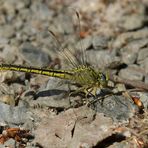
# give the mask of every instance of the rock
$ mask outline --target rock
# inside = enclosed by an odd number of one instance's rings
[[[17,20],[14,25],[16,30],[17,30],[16,33],[16,38],[18,38],[18,39],[22,37],[20,36],[19,35],[22,28],[23,30],[24,24],[21,18],[19,18],[21,17],[17,18]]]
[[[40,3],[34,2],[33,6],[32,4],[30,8],[32,13],[33,13],[33,19],[39,20],[42,21],[46,21],[50,19],[52,19],[53,12],[52,9],[49,9],[47,4],[45,3]],[[39,13],[36,13],[37,12]],[[38,17],[39,16],[41,17]]]
[[[71,148],[80,147],[84,145],[87,145],[88,147],[92,147],[96,145],[100,141],[111,135],[113,131],[111,127],[113,127],[113,124],[111,119],[103,116],[103,114],[97,114],[94,119],[94,112],[90,109],[85,106],[80,108],[74,109],[70,109],[64,112],[52,119],[47,119],[43,121],[42,122],[34,132],[36,136],[34,142],[36,142],[40,143],[43,147],[49,147],[47,146],[51,145],[54,147],[58,147],[62,148],[67,147]],[[59,125],[60,122],[60,127]]]
[[[5,95],[3,94],[7,95],[11,94],[14,95],[14,90],[10,88],[7,84],[3,83],[0,83],[0,95]]]
[[[28,63],[29,63],[30,66],[43,67],[47,66],[50,62],[50,59],[48,55],[44,52],[39,49],[38,49],[34,46],[28,43],[24,43],[21,49],[20,48],[20,52],[24,60]]]
[[[38,86],[43,87],[44,90],[46,84],[50,78],[48,76],[40,75],[35,76],[37,77],[32,77],[30,80],[30,85],[34,86]]]
[[[5,14],[4,16],[4,14],[0,14],[0,25],[2,25],[6,24]]]
[[[34,27],[32,23],[31,25],[23,26],[23,27],[20,32],[21,33],[19,37],[22,37],[21,38],[23,42],[23,46],[24,45],[28,43],[28,45],[30,40],[32,40],[30,39],[35,40],[35,39],[37,32],[37,28],[36,30],[35,25]],[[27,36],[27,38],[25,41],[25,36]],[[21,40],[19,38],[17,39]]]
[[[116,92],[125,92],[126,90],[126,88],[124,84],[119,84],[121,83],[117,84],[116,83],[116,88],[119,90]]]
[[[135,111],[138,110],[133,104],[130,99],[126,98],[122,96],[111,95],[113,96],[106,97],[103,99],[99,99],[98,97],[98,101],[96,100],[95,99],[93,104],[93,100],[91,104],[90,104],[92,108],[93,109],[98,112],[100,113],[104,113],[105,116],[110,117],[114,120],[113,121],[117,122],[122,121],[120,122],[124,122],[128,120],[133,116]]]
[[[125,142],[123,141],[121,142],[115,142],[110,146],[108,147],[111,148],[130,148],[131,146],[135,147],[137,146],[136,143],[132,142],[134,143]],[[131,142],[131,141],[130,140],[130,142]],[[135,145],[136,146],[134,146],[134,145]]]
[[[0,102],[2,102],[11,106],[15,106],[15,100],[14,95],[0,95]]]
[[[23,84],[18,83],[14,83],[10,85],[9,88],[11,90],[13,90],[14,94],[22,94],[22,92],[28,87],[23,85]]]
[[[16,80],[18,77],[16,73],[12,71],[4,71],[0,72],[0,82],[10,82]]]
[[[26,106],[19,106],[13,107],[3,103],[0,103],[0,122],[11,124],[19,125],[25,123],[27,119],[28,120],[29,119],[29,115],[28,115]]]
[[[147,85],[148,83],[148,76],[145,76],[145,81],[144,81]]]
[[[124,48],[119,49],[121,50],[121,54],[123,52],[127,52],[138,53],[141,49],[147,45],[148,41],[147,37],[146,39],[142,39],[142,37],[138,37],[141,39],[134,39],[126,43],[126,46],[125,44]]]
[[[4,0],[3,6],[2,4],[4,11],[5,9],[6,15],[5,16],[6,18],[5,19],[9,22],[10,22],[14,19],[15,15],[15,11],[16,5],[15,6],[16,2],[14,5],[13,1],[14,2],[13,0],[9,2],[9,3],[5,1]]]
[[[94,36],[92,42],[93,48],[97,50],[100,49],[98,50],[102,49],[106,49],[108,46],[109,38],[104,36]]]
[[[134,66],[130,66],[124,69],[121,69],[119,73],[119,76],[125,79],[134,80],[143,81],[144,77],[144,74],[142,72],[135,70],[134,71]]]
[[[9,40],[8,39],[1,36],[0,37],[0,45],[1,49],[3,44],[4,45],[8,44]]]
[[[137,55],[139,55],[137,53],[129,52],[128,51],[126,52],[121,53],[122,55],[122,59],[123,63],[128,64],[134,64],[135,63],[137,59]]]
[[[86,59],[88,63],[95,67],[100,69],[104,69],[106,67],[113,68],[117,67],[122,64],[120,58],[114,55],[114,53],[110,53],[112,52],[106,50],[104,51],[105,50],[97,51],[90,50],[86,52]]]
[[[122,19],[124,22],[125,23],[120,24],[121,27],[127,30],[133,30],[141,27],[144,23],[144,16],[142,15],[133,15],[131,16],[123,16]]]
[[[77,49],[81,51],[82,51],[86,52],[84,51],[90,48],[92,44],[92,40],[93,40],[91,36],[87,36],[86,38],[82,39],[77,43],[76,48]]]
[[[84,13],[88,12],[92,12],[95,11],[95,12],[99,10],[100,6],[102,9],[102,4],[99,0],[99,6],[98,4],[98,0],[88,1],[88,2],[87,4],[85,0],[80,0],[82,1],[77,2],[79,1],[74,1],[76,2],[72,3],[72,8],[77,8],[77,9],[82,11]]]
[[[58,99],[52,96],[38,96],[38,99],[36,100],[31,100],[28,102],[30,105],[32,107],[37,108],[35,107],[44,108],[52,108],[59,109],[63,110],[69,108],[71,105],[69,100],[67,99],[69,98],[62,98],[62,95],[60,99]],[[47,92],[43,91],[44,92],[37,94],[40,95],[45,95],[45,93],[48,93],[48,90]],[[50,90],[49,92],[50,93]]]
[[[120,34],[117,38],[113,43],[112,47],[118,49],[122,48],[123,46],[128,45],[125,47],[128,51],[128,49],[133,51],[138,52],[140,48],[141,48],[147,45],[148,41],[148,29],[146,28],[141,29],[136,31],[127,32]]]
[[[49,80],[47,84],[45,85],[47,86],[42,86],[36,95],[35,94],[36,100],[31,100],[28,102],[30,105],[31,106],[41,106],[42,108],[46,107],[57,108],[65,109],[70,107],[70,101],[67,96],[68,96],[68,84],[64,84],[64,81],[62,85],[62,80],[61,80],[57,78],[49,78]]]
[[[140,3],[136,2],[127,3],[125,2],[117,2],[115,3],[111,3],[108,7],[105,12],[105,19],[111,24],[117,27],[128,30],[133,30],[139,28],[143,25],[144,21],[145,12],[144,7],[144,5]],[[138,11],[134,11],[134,7],[136,10]],[[134,12],[132,12],[133,9]],[[124,6],[124,10],[123,8]],[[130,9],[131,11],[129,11]]]
[[[13,63],[16,59],[17,52],[17,48],[15,46],[11,45],[5,45],[1,48],[3,49],[1,53],[0,52],[0,57],[4,59],[4,61],[7,61],[7,63]]]
[[[28,14],[30,14],[30,10],[26,8],[22,9],[19,11],[19,16],[21,20],[25,23],[27,23],[29,19],[31,19],[30,15]],[[25,27],[27,26],[25,25],[24,23]],[[30,33],[29,31],[28,33]],[[24,21],[25,20],[27,21]]]
[[[13,139],[11,138],[9,139],[4,143],[5,147],[12,147],[12,148],[16,147],[16,141]]]
[[[10,38],[14,37],[15,33],[15,30],[12,25],[6,25],[4,26],[0,26],[0,36],[6,38]]]
[[[148,72],[148,56],[147,58],[145,58],[143,62],[142,61],[140,66],[144,69],[144,70],[147,74]]]
[[[147,59],[148,55],[148,48],[143,48],[139,51],[138,56],[137,62],[140,63],[140,61],[145,60],[146,57]]]

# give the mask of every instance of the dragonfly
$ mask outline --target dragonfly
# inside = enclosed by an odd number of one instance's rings
[[[31,67],[24,66],[20,65],[4,64],[4,63],[0,65],[0,70],[5,71],[16,71],[28,73],[32,73],[36,74],[45,75],[50,77],[54,77],[62,79],[69,80],[69,81],[79,87],[71,94],[84,93],[86,96],[91,95],[96,96],[98,88],[101,89],[107,87],[108,81],[108,76],[102,72],[89,65],[85,64],[85,62],[82,63],[84,64],[72,64],[74,65],[73,68],[65,70],[49,68]],[[66,56],[67,58],[71,63],[75,63],[73,62],[72,62],[71,57]],[[51,31],[50,32],[55,38],[55,34]],[[79,17],[79,13],[76,12],[78,19]],[[60,44],[58,40],[56,38],[56,41]]]
[[[37,74],[44,75],[52,77],[61,78],[59,79],[64,79],[68,80],[72,82],[76,85],[79,86],[78,90],[75,91],[78,92],[84,92],[87,96],[87,94],[91,94],[95,96],[96,96],[97,88],[102,88],[107,87],[108,79],[106,75],[99,71],[96,71],[93,67],[84,65],[79,65],[81,66],[72,69],[66,70],[57,70],[44,68],[30,67],[22,66],[18,65],[6,64],[1,64],[0,66],[0,70],[6,70],[23,72],[28,73],[32,73]]]

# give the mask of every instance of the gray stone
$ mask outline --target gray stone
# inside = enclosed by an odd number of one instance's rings
[[[110,117],[115,121],[117,122],[120,121],[125,122],[123,121],[128,121],[134,114],[133,110],[137,110],[136,106],[133,104],[131,100],[122,96],[113,95],[111,96],[103,98],[105,99],[101,98],[103,99],[98,98],[98,102],[96,98],[96,100],[94,100],[94,104],[92,101],[91,105],[92,109],[93,109],[100,113],[104,113],[104,115]]]
[[[113,48],[119,49],[123,47],[124,46],[125,46],[125,47],[127,50],[131,50],[137,52],[139,51],[139,49],[147,45],[148,43],[148,29],[146,28],[141,29],[136,31],[128,32],[123,33],[117,37],[117,38],[114,42],[112,46],[113,46]],[[127,44],[127,45],[126,47],[125,45]]]
[[[144,74],[141,72],[136,70],[135,71],[133,66],[133,69],[131,65],[130,67],[124,68],[126,69],[121,69],[119,73],[119,76],[125,79],[134,80],[142,81],[144,78]]]
[[[14,0],[10,0],[12,1],[9,1],[9,3],[5,1],[1,4],[4,4],[2,5],[4,9],[5,10],[7,15],[4,16],[7,18],[4,18],[8,21],[6,22],[11,22],[15,17],[16,3]]]
[[[36,136],[35,137],[34,142],[38,142],[44,147],[49,147],[50,144],[54,147],[66,148],[64,147],[73,148],[87,146],[90,148],[98,144],[98,143],[112,134],[113,130],[112,131],[113,124],[112,120],[110,118],[106,117],[105,118],[103,114],[97,114],[89,108],[85,106],[83,107],[76,108],[74,109],[70,109],[64,112],[53,118],[45,119],[45,121],[42,120],[42,122],[34,132]]]
[[[18,83],[14,83],[10,85],[9,89],[14,91],[15,94],[21,94],[22,92],[22,90],[23,92],[26,88],[27,87],[22,84]]]
[[[46,3],[42,3],[34,2],[31,6],[30,8],[33,15],[33,19],[39,20],[42,21],[46,21],[53,18],[51,18],[53,14],[53,13],[52,9],[49,9],[47,4]],[[36,13],[37,12],[39,13]],[[38,17],[39,16],[41,17]]]
[[[13,63],[11,62],[15,61],[16,57],[17,49],[15,46],[9,45],[5,45],[5,47],[4,45],[2,49],[4,50],[2,51],[0,57],[4,57],[2,58],[8,62],[6,63]],[[10,55],[11,55],[11,56],[10,57]]]
[[[98,68],[100,69],[104,69],[106,67],[113,68],[118,67],[122,63],[120,58],[114,55],[114,53],[109,52],[111,51],[105,50],[96,51],[92,50],[90,50],[86,52],[86,58],[87,62],[93,66]]]
[[[30,18],[31,20],[31,15],[28,14],[30,14],[30,10],[26,8],[23,9],[22,8],[20,12],[19,10],[19,16],[22,21],[25,20],[27,20],[24,22],[27,22]],[[26,28],[27,25],[24,24]],[[29,32],[28,31],[28,33],[29,33]]]
[[[104,36],[94,36],[92,42],[93,48],[96,49],[106,49],[108,46],[109,38]]]
[[[128,64],[134,64],[136,61],[137,57],[137,53],[129,52],[125,52],[121,53],[122,55],[122,59],[123,63]]]
[[[0,37],[0,44],[1,46],[4,45],[8,44],[9,40],[8,39],[1,36]]]
[[[144,58],[148,57],[148,48],[144,48],[140,50],[138,54],[138,58],[137,61],[140,62],[140,61],[146,59]]]
[[[0,25],[6,24],[6,22],[5,15],[1,13],[0,16]]]
[[[74,33],[73,23],[72,18],[72,16],[69,16],[68,11],[67,14],[63,15],[64,14],[59,14],[58,13],[57,18],[54,19],[54,21],[53,25],[50,25],[49,28],[50,30],[58,34],[66,35]],[[64,37],[65,36],[61,37],[64,38]]]
[[[134,15],[130,16],[132,15],[126,16],[128,15],[122,17],[123,21],[123,22],[120,26],[127,30],[133,30],[139,28],[143,25],[144,21],[144,16],[142,15]]]
[[[0,102],[2,102],[9,105],[14,106],[15,106],[15,99],[14,95],[6,95],[2,94],[4,95],[0,95]]]
[[[31,100],[27,103],[29,103],[31,107],[36,108],[36,107],[43,108],[51,108],[60,109],[64,109],[62,110],[69,108],[71,106],[70,102],[71,101],[67,99],[69,98],[62,98],[62,96],[58,96],[58,99],[57,97],[49,96],[50,91],[43,91],[38,94],[39,95],[37,99],[38,100]],[[47,94],[47,96],[44,95]]]
[[[147,46],[148,42],[148,41],[147,37],[146,39],[144,39],[141,37],[138,38],[138,39],[135,37],[136,38],[131,40],[130,38],[126,40],[130,40],[128,41],[124,41],[128,43],[124,43],[127,44],[125,46],[120,48],[121,55],[123,51],[124,52],[138,53],[143,47]],[[130,37],[133,38],[135,36],[137,36],[133,33],[133,36]],[[140,32],[139,33],[140,35]]]
[[[0,143],[0,148],[6,148],[5,145],[1,144]]]
[[[15,29],[14,28],[12,25],[7,25],[3,26],[0,26],[0,36],[6,38],[10,38],[14,37],[15,33]]]
[[[27,113],[27,108],[24,106],[15,106],[17,107],[10,106],[6,104],[2,103],[0,103],[0,122],[4,122],[5,124],[5,122],[9,124],[16,124],[18,125],[26,122],[27,119],[29,119],[29,115]]]
[[[36,96],[36,100],[31,100],[28,102],[30,105],[31,106],[41,106],[42,108],[46,107],[59,108],[69,108],[70,106],[70,101],[68,97],[68,84],[65,84],[65,82],[59,79],[55,78],[49,78],[49,80],[46,86],[42,86],[38,92],[35,96]]]
[[[19,35],[21,30],[24,26],[24,24],[21,18],[19,17],[16,21],[14,25],[16,30],[18,30],[16,32],[16,36],[18,36],[18,33]]]
[[[145,61],[142,61],[140,66],[143,68],[146,73],[148,73],[148,57],[143,60]]]
[[[145,76],[145,81],[144,81],[147,85],[148,83],[148,75]]]
[[[11,138],[9,139],[4,143],[5,147],[10,147],[15,148],[16,146],[16,141],[13,139]]]
[[[29,63],[30,66],[42,67],[46,66],[50,63],[50,59],[48,55],[44,52],[39,49],[38,49],[34,46],[29,43],[25,43],[20,50],[20,52],[24,60]]]
[[[93,40],[91,36],[87,36],[86,38],[80,40],[76,45],[76,49],[81,50],[79,51],[83,51],[86,52],[84,51],[91,47],[92,43],[92,39]]]
[[[26,24],[26,26],[24,23],[24,25],[21,31],[20,30],[21,35],[19,36],[22,38],[21,36],[26,35],[28,37],[26,41],[30,40],[31,37],[35,37],[37,33],[37,31],[35,27],[35,26],[32,25],[32,26]],[[35,40],[35,39],[34,38],[34,40]],[[24,43],[25,45],[25,42]]]
[[[110,144],[109,148],[131,148],[131,146],[134,148],[138,147],[137,146],[136,143],[132,143],[132,144],[128,142],[123,141],[121,142],[114,142],[111,146]]]

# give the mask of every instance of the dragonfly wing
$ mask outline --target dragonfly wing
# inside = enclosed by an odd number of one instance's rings
[[[57,23],[52,23],[58,25],[53,27],[56,29],[53,29],[50,25],[49,30],[50,34],[53,36],[54,40],[55,43],[56,41],[56,46],[55,50],[60,54],[60,57],[66,61],[66,66],[68,63],[71,68],[77,67],[80,65],[86,65],[86,61],[85,59],[86,57],[84,53],[85,53],[84,50],[85,52],[84,46],[82,41],[79,42],[80,44],[79,48],[76,47],[76,42],[79,40],[81,40],[80,32],[82,31],[80,22],[80,18],[79,13],[75,10],[71,8],[68,8],[68,11],[66,8],[65,13],[65,15],[62,15],[59,14],[57,21]],[[64,18],[62,17],[64,16]]]

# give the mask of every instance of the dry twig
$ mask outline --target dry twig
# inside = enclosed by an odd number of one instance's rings
[[[144,82],[133,80],[124,79],[118,76],[110,76],[110,80],[116,83],[122,83],[129,86],[136,88],[138,88],[148,91],[148,84],[145,84]]]

